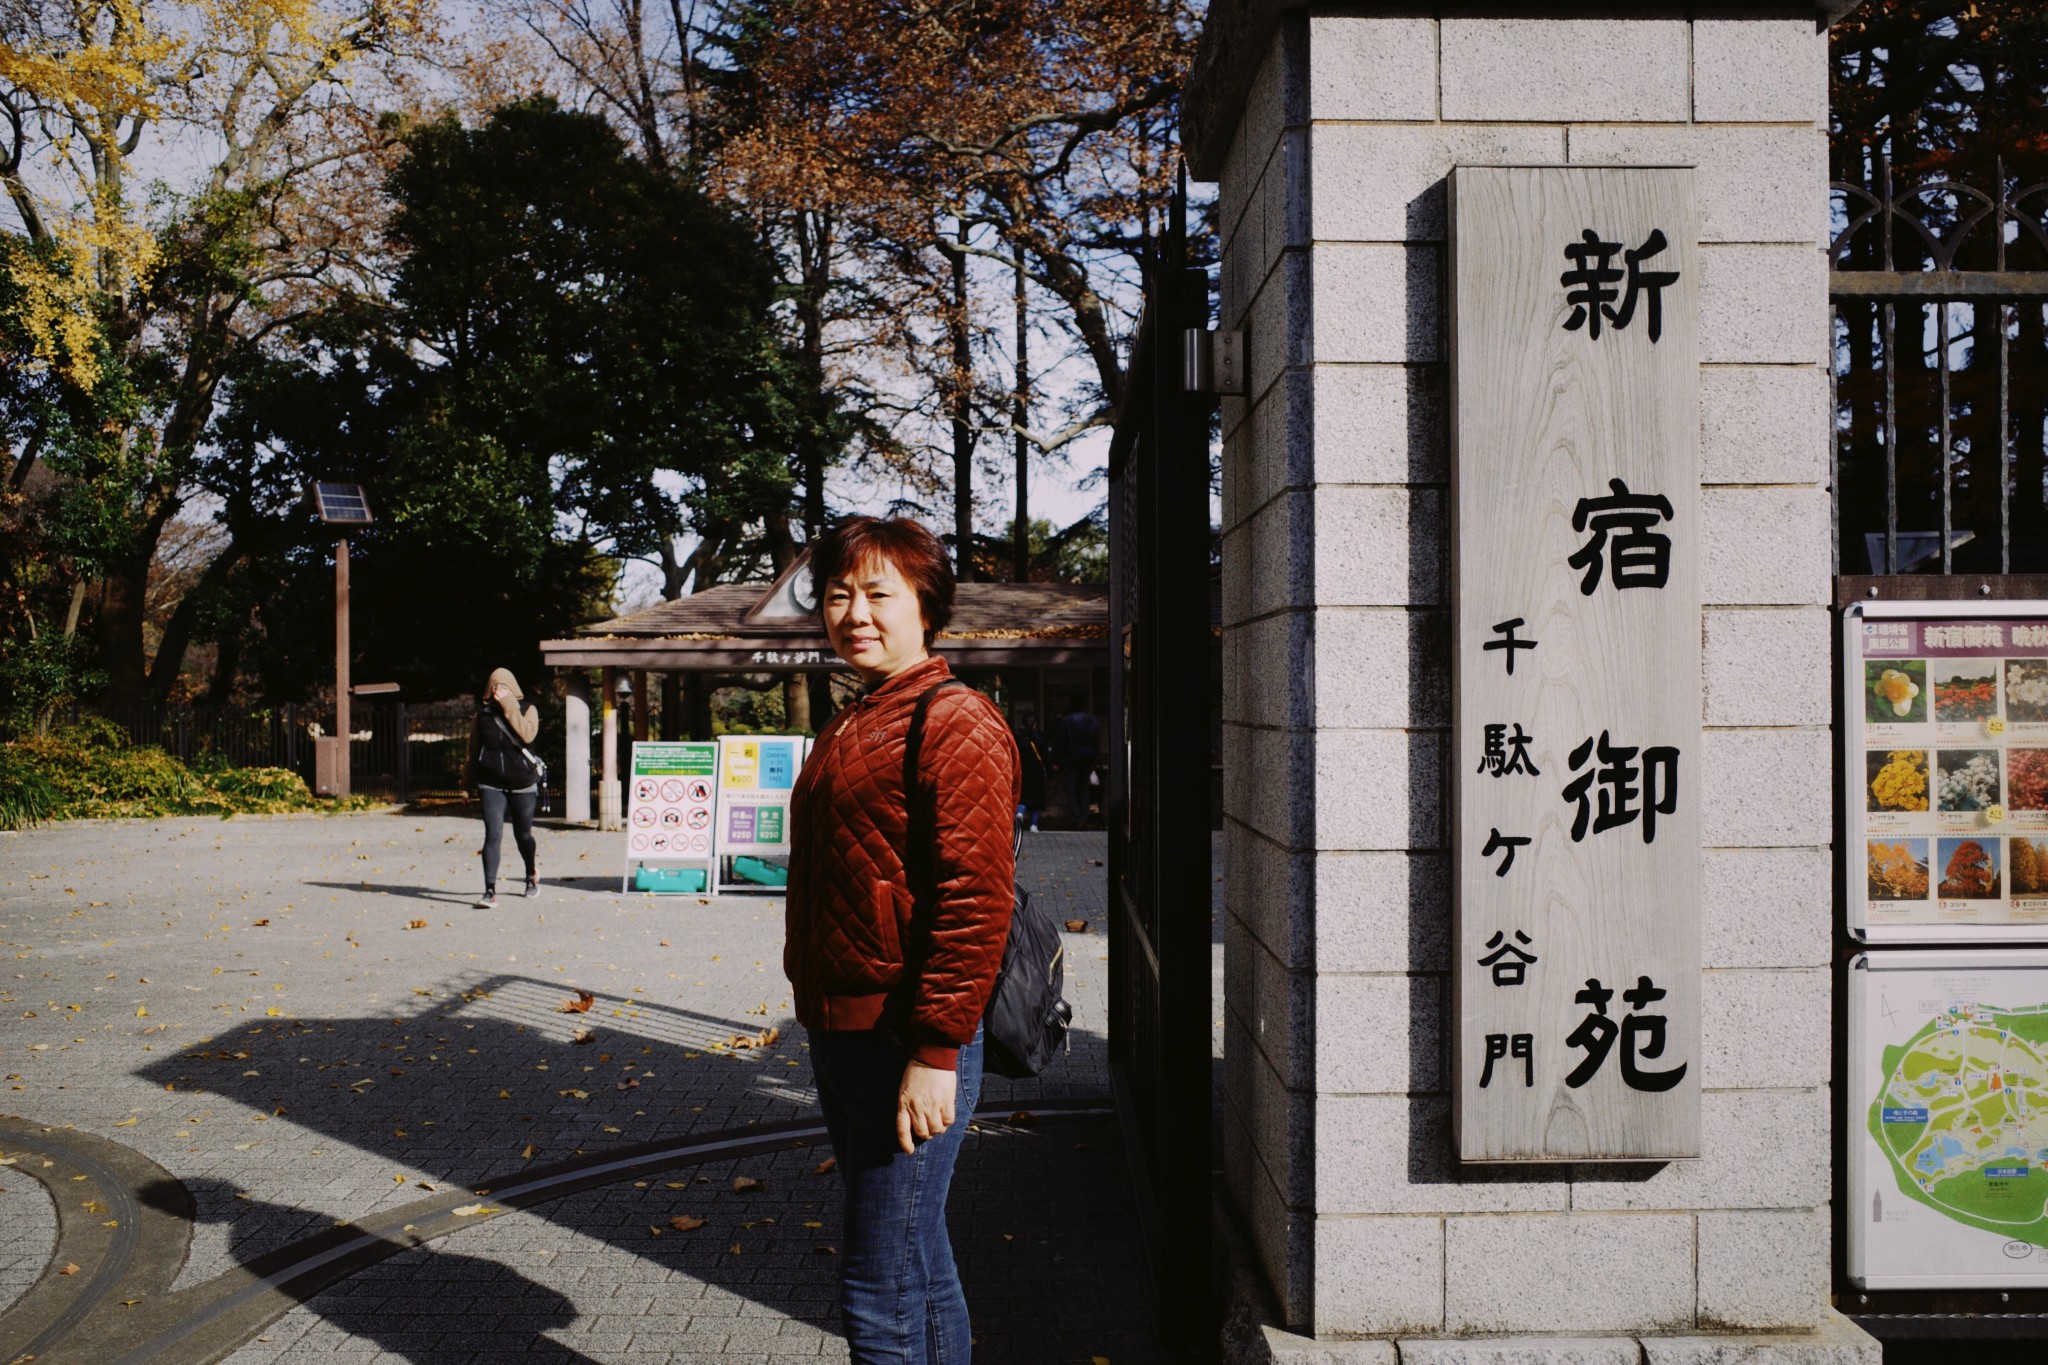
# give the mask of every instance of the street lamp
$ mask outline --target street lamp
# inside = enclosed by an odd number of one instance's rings
[[[350,743],[349,542],[345,533],[338,540],[335,554],[336,576],[335,695],[336,735],[316,740],[315,792],[345,799],[350,793]],[[373,520],[362,485],[316,481],[312,490],[319,518],[323,523],[342,526],[368,526]]]

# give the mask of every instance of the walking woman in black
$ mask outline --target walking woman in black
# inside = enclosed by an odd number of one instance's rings
[[[496,888],[504,825],[509,814],[516,845],[525,863],[525,895],[530,898],[540,894],[536,868],[537,847],[532,828],[538,797],[538,770],[526,754],[539,729],[538,711],[525,701],[514,674],[500,667],[489,675],[470,750],[474,755],[474,780],[481,797],[485,830],[482,853],[484,892],[475,903],[478,908],[496,908]]]

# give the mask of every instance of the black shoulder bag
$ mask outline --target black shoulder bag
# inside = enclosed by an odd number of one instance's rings
[[[1045,913],[1033,906],[1028,893],[1013,884],[1014,904],[1002,960],[983,1021],[986,1070],[1017,1079],[1035,1077],[1068,1048],[1067,1037],[1073,1010],[1064,999],[1063,946],[1057,929]],[[945,686],[967,686],[955,678],[926,690],[915,704],[906,742],[903,778],[908,829],[916,825],[910,817],[924,728],[932,697]],[[904,863],[908,878],[912,864],[907,838]]]

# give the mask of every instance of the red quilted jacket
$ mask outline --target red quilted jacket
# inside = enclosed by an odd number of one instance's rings
[[[887,1024],[904,1032],[915,1060],[954,1070],[959,1048],[970,1040],[985,1010],[1005,944],[1013,901],[1013,821],[1020,785],[1018,753],[1003,717],[988,699],[968,688],[950,686],[932,700],[921,745],[917,808],[926,844],[926,903],[914,911],[903,859],[906,834],[903,763],[911,714],[919,695],[952,676],[944,660],[932,658],[890,679],[837,715],[820,735],[794,789],[784,967],[794,987],[796,1016],[808,1029],[859,1031]],[[929,933],[913,932],[914,917]]]

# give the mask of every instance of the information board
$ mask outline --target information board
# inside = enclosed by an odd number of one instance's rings
[[[1690,170],[1460,167],[1452,175],[1453,590],[1454,1104],[1459,1158],[1474,1162],[1680,1158],[1699,1154],[1700,594],[1698,574],[1698,231]]]
[[[714,858],[714,825],[717,807],[718,745],[711,742],[636,742],[632,746],[626,789],[626,877],[630,879],[636,865],[691,863],[709,868]]]
[[[1849,822],[1848,929],[1866,942],[2048,941],[2048,602],[1924,603],[1859,603],[1844,611],[1844,806]]]
[[[785,861],[790,848],[789,807],[795,781],[803,760],[805,742],[802,736],[724,736],[720,738],[719,807],[714,848],[721,861],[720,885],[722,889],[759,889],[762,884],[729,874],[729,859],[742,856]]]
[[[1849,962],[1848,1277],[1861,1289],[1966,1288],[2000,1289],[2048,1286],[2048,949],[2007,949],[1999,952],[1896,950],[1860,955]]]

